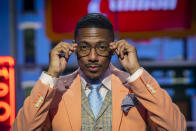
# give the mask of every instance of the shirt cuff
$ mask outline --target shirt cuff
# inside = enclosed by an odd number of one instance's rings
[[[43,71],[39,79],[45,84],[50,86],[50,88],[53,88],[56,83],[58,79],[59,78],[53,77],[44,72]]]
[[[136,79],[140,77],[143,72],[143,68],[139,68],[137,71],[127,78],[127,82],[131,83],[132,82],[136,80]]]

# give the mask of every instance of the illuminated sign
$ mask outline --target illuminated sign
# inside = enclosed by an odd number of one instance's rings
[[[46,29],[48,37],[52,40],[56,41],[66,39],[73,39],[73,33],[77,22],[80,18],[88,13],[101,13],[108,17],[112,23],[116,32],[120,38],[143,38],[150,35],[152,33],[156,36],[170,36],[179,37],[184,34],[188,33],[189,30],[192,29],[192,20],[194,20],[192,17],[192,9],[191,0],[46,0]]]
[[[120,12],[125,11],[147,11],[151,10],[155,11],[164,10],[164,11],[169,10],[175,10],[177,5],[178,0],[109,0],[109,10],[114,12],[116,11]],[[101,13],[100,9],[101,1],[102,0],[91,0],[88,5],[88,13],[97,12],[97,13]]]
[[[15,62],[13,58],[8,56],[0,56],[0,130],[5,131],[10,131],[12,123],[14,122],[15,116],[15,70],[14,68]]]

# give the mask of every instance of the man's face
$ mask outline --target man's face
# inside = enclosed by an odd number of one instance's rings
[[[100,28],[80,28],[77,35],[76,40],[75,40],[78,45],[78,46],[80,49],[85,51],[88,47],[88,51],[90,48],[90,52],[86,54],[81,56],[78,51],[77,54],[78,59],[78,63],[81,69],[87,77],[91,79],[95,79],[101,76],[107,69],[110,63],[111,55],[111,54],[108,50],[104,52],[105,51],[101,52],[107,47],[109,47],[109,43],[112,42],[112,38],[110,34],[109,30]],[[81,51],[80,53],[85,53]],[[103,55],[99,55],[102,54],[103,52]]]

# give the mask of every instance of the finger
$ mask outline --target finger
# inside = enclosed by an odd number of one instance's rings
[[[54,52],[58,54],[59,55],[63,53],[65,53],[66,54],[69,50],[69,46],[67,45],[63,45],[65,44],[61,42],[55,46],[53,50],[52,48],[53,52]],[[62,56],[64,56],[63,54]]]
[[[110,49],[114,50],[118,47],[117,46],[116,42],[111,42],[109,45]]]
[[[75,44],[72,44],[72,51],[75,51],[77,48],[78,44],[77,43],[73,43]]]
[[[62,48],[66,49],[65,57],[68,59],[70,57],[74,50],[74,48],[71,44],[71,46],[66,46]]]
[[[67,61],[68,57],[66,56],[67,52],[67,49],[60,47],[57,48],[51,51],[50,56],[51,57],[56,56],[56,55],[60,58],[64,57]]]
[[[121,49],[123,45],[123,41],[119,40],[121,41],[117,41],[116,43],[117,49],[116,48],[118,56],[122,59],[123,56],[121,52],[123,52],[121,50],[123,49]]]
[[[58,49],[57,47],[55,51],[57,52],[58,56],[59,55],[63,53],[66,54],[68,53],[69,49],[62,47],[58,47]]]
[[[115,54],[119,55],[118,45],[117,41],[110,43],[110,49],[112,49],[113,50]]]
[[[115,42],[111,42],[110,44],[109,42],[109,47],[111,50],[112,55],[116,54],[115,53],[115,47],[114,49],[115,44],[114,46]]]
[[[121,60],[122,59],[124,59],[124,51],[125,47],[124,43],[120,43],[118,47],[119,52]]]
[[[77,45],[77,43],[73,43],[69,45],[72,45],[68,47],[69,51],[68,52],[68,57],[70,57],[73,52],[77,50],[78,43]]]
[[[69,55],[70,55],[74,52],[76,52],[78,44],[76,43],[72,44],[72,46],[70,48]]]
[[[71,46],[67,48],[70,49],[68,50],[73,52],[75,49],[73,46]]]
[[[71,44],[63,42],[62,42],[58,45],[61,47],[66,49],[67,50],[68,50],[66,53],[67,56],[65,57],[68,57],[76,50],[77,44]]]
[[[77,48],[78,44],[77,43],[73,43],[71,44],[67,43],[63,45],[64,47],[69,48],[69,51],[70,49],[73,53]]]
[[[68,57],[72,56],[71,55],[75,50],[73,47],[71,47],[68,52]]]
[[[78,45],[75,40],[72,40],[72,44],[73,46],[77,46]]]
[[[72,44],[67,43],[63,43],[59,45],[61,46],[68,49],[72,47]]]
[[[69,53],[70,50],[69,50],[69,48],[61,47],[60,50],[61,51],[61,57],[64,57],[64,58],[68,59],[72,52],[71,53]],[[69,55],[70,54],[70,55]]]
[[[114,50],[117,55],[119,56],[120,54],[119,53],[119,49],[117,48]]]

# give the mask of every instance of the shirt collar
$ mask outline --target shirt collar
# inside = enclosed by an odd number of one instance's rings
[[[108,68],[99,78],[103,85],[106,89],[111,90],[111,66],[110,64]],[[88,88],[88,83],[90,83],[90,81],[85,75],[79,67],[79,72],[82,86],[84,89]]]

